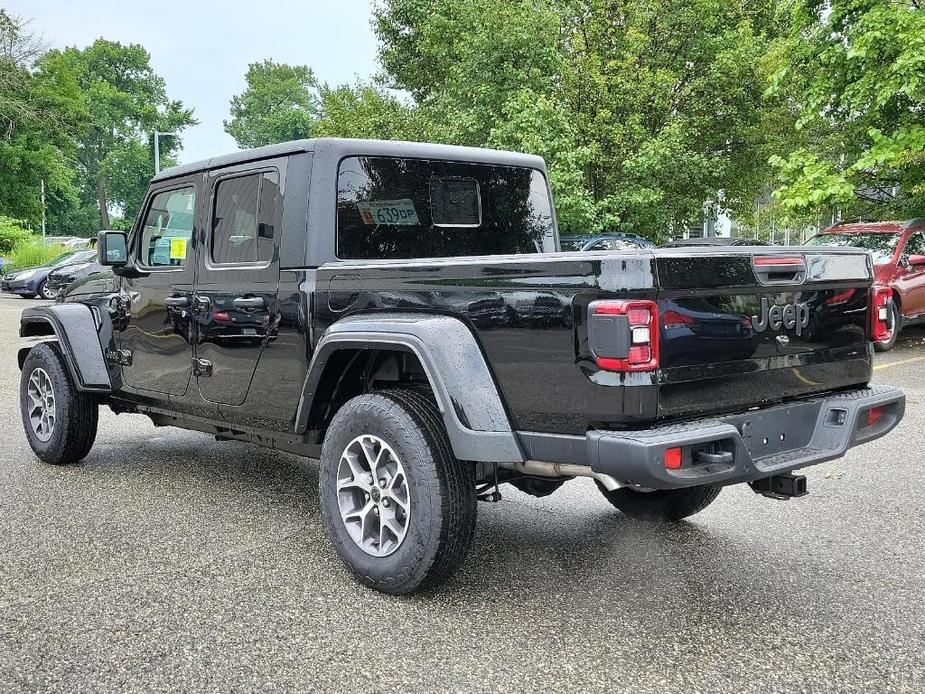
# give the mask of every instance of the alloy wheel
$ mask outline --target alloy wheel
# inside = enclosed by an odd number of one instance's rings
[[[342,521],[353,542],[366,553],[376,557],[385,557],[395,552],[401,545],[407,534],[411,512],[410,488],[403,465],[394,450],[383,440],[377,436],[365,434],[353,439],[346,447],[341,455],[337,475],[337,498]]]
[[[28,416],[34,433],[39,440],[43,442],[49,441],[53,435],[56,418],[56,406],[54,389],[50,378],[45,370],[41,368],[35,368],[30,376],[27,389],[27,395],[29,402]]]

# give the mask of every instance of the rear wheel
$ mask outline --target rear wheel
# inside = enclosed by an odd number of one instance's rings
[[[22,422],[31,447],[39,458],[50,464],[68,464],[80,461],[88,454],[95,440],[98,423],[98,406],[91,396],[77,389],[58,346],[53,343],[44,343],[33,348],[26,357],[22,370],[20,391]]]
[[[440,413],[431,399],[414,391],[394,390],[358,396],[341,407],[331,422],[324,440],[319,477],[320,497],[327,533],[337,553],[359,581],[384,593],[405,594],[435,586],[449,577],[464,560],[473,536],[476,518],[475,467],[454,458]]]
[[[894,326],[891,337],[887,340],[874,343],[875,350],[879,352],[885,352],[894,348],[899,334],[901,330],[901,315],[895,301],[890,304],[892,315],[892,325]]]
[[[706,485],[670,490],[657,490],[649,492],[636,491],[628,487],[622,487],[610,492],[597,482],[598,489],[610,503],[624,514],[632,518],[662,521],[677,521],[695,514],[703,510],[715,500],[722,488],[717,485]]]

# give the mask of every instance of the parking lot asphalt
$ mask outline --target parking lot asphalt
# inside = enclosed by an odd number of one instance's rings
[[[925,463],[925,329],[909,329],[894,352],[877,357],[876,380],[907,389],[907,417],[891,436],[850,452],[845,459],[806,469],[811,495],[784,503],[764,499],[742,485],[726,489],[708,510],[679,525],[660,526],[630,521],[613,510],[587,481],[573,481],[542,501],[505,489],[502,503],[480,505],[475,543],[461,571],[438,592],[413,598],[386,597],[352,582],[325,540],[316,490],[317,462],[191,432],[153,427],[145,417],[102,412],[98,441],[84,464],[60,468],[39,463],[25,441],[18,408],[17,330],[20,310],[36,303],[0,295],[0,692],[351,692],[485,691],[590,692],[925,692]]]

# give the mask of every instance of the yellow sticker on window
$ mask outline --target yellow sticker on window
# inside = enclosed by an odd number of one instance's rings
[[[169,258],[172,260],[185,260],[187,256],[187,245],[188,239],[180,237],[175,237],[170,239]]]

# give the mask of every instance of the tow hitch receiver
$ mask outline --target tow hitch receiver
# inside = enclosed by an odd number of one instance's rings
[[[800,497],[808,494],[806,477],[802,475],[785,474],[773,476],[754,481],[749,483],[753,491],[767,497],[782,500],[786,500],[793,497]]]

